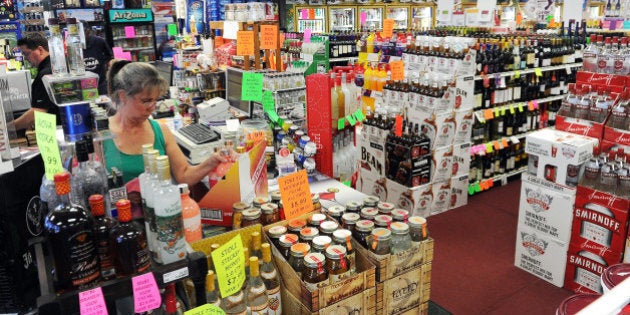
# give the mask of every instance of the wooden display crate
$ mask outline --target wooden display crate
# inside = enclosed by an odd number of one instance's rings
[[[294,315],[345,315],[349,314],[358,315],[366,315],[379,314],[376,310],[376,288],[370,288],[319,310],[320,311],[311,312],[309,308],[303,304],[300,300],[287,290],[283,284],[281,292],[282,294],[282,304],[283,313]]]
[[[428,303],[430,295],[430,288],[432,264],[429,262],[418,267],[401,275],[385,281],[377,283],[376,288],[376,308],[377,314],[397,315],[402,314],[419,314],[418,309],[424,304]]]
[[[426,263],[432,262],[433,258],[434,241],[431,237],[417,244],[413,245],[411,249],[397,254],[377,255],[366,249],[361,246],[356,247],[360,251],[376,266],[376,279],[379,283],[403,274]]]
[[[203,239],[190,243],[193,250],[203,252],[207,257],[210,261],[211,245],[215,243],[222,245],[229,241],[233,238],[240,234],[243,245],[245,247],[251,248],[251,233],[256,232],[261,233],[262,238],[262,225],[257,224],[251,226],[223,233],[219,235]]]
[[[287,290],[300,299],[305,306],[312,312],[316,312],[366,290],[375,287],[375,267],[368,259],[364,252],[355,250],[355,254],[356,274],[337,283],[324,285],[324,286],[313,291],[307,287],[276,247],[272,245],[271,247],[275,263],[285,285]],[[266,233],[271,227],[279,225],[288,226],[289,219],[273,224],[264,227],[265,237],[267,237]],[[297,218],[306,219],[315,212],[303,215]],[[360,247],[352,240],[355,248]]]

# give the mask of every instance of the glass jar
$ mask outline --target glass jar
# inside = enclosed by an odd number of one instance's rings
[[[334,284],[348,276],[350,271],[349,266],[350,262],[346,256],[346,248],[342,246],[336,245],[330,245],[326,250],[326,269],[328,273],[330,283]]]
[[[304,257],[302,279],[305,283],[307,288],[313,291],[324,285],[328,283],[328,274],[326,268],[326,260],[324,254],[320,253],[309,253]]]
[[[241,227],[245,227],[261,223],[261,210],[257,208],[251,208],[244,210],[242,213],[243,218],[242,220]]]
[[[420,242],[428,238],[427,221],[424,217],[417,216],[413,216],[408,219],[408,224],[410,228],[410,232],[409,233],[413,242]]]
[[[284,257],[284,258],[288,260],[290,256],[291,252],[291,246],[297,243],[298,243],[299,239],[297,235],[295,234],[283,234],[279,239],[279,248],[281,253]]]
[[[274,191],[270,193],[271,198],[271,202],[279,206],[280,204],[281,199],[281,195],[280,191]]]
[[[294,270],[300,277],[303,270],[303,259],[305,255],[309,253],[310,249],[310,245],[303,243],[297,243],[291,246],[289,262],[290,265]]]
[[[361,219],[358,213],[348,212],[350,213],[345,213],[342,217],[342,227],[353,232],[357,221]]]
[[[357,201],[348,201],[345,206],[345,212],[348,212],[359,213],[359,212],[362,207],[362,203]]]
[[[386,215],[391,215],[391,213],[394,209],[394,204],[386,202],[380,202],[377,204],[377,208],[379,212],[379,214]]]
[[[289,224],[288,228],[289,232],[297,234],[299,234],[302,229],[307,225],[306,220],[302,219],[294,219],[290,221],[289,220]]]
[[[366,207],[368,208],[363,208],[360,215],[362,219],[367,220],[373,220],[375,216],[379,214],[379,212],[376,208]]]
[[[321,222],[321,223],[319,227],[320,235],[323,235],[328,236],[332,238],[332,236],[333,232],[337,230],[339,228],[339,224],[336,221],[332,220],[328,220]]]
[[[337,245],[342,246],[346,249],[348,259],[350,263],[350,273],[353,274],[356,272],[356,268],[355,253],[352,242],[352,234],[350,230],[344,229],[339,229],[333,233],[333,245]]]
[[[353,232],[353,235],[360,245],[361,244],[364,248],[368,248],[368,236],[370,236],[372,231],[374,228],[374,224],[372,221],[368,220],[361,220],[356,223],[356,224],[355,228]]]
[[[384,228],[389,229],[389,227],[393,220],[391,216],[387,215],[376,215],[374,219],[375,227]]]
[[[300,242],[309,244],[310,245],[314,237],[318,236],[319,232],[320,231],[316,228],[310,227],[304,227],[300,232]]]
[[[277,205],[272,203],[266,203],[261,205],[261,210],[262,214],[261,221],[262,225],[267,225],[275,223],[281,220],[280,219],[280,218]]]
[[[327,210],[328,215],[332,217],[334,219],[339,223],[343,222],[342,221],[341,218],[345,211],[345,207],[339,205],[336,205],[329,207]]]
[[[247,209],[249,208],[249,204],[240,201],[233,204],[233,206],[232,211],[233,209],[232,218],[232,229],[237,229],[241,228],[243,218],[242,217],[242,212]]]
[[[319,229],[320,225],[322,221],[326,220],[326,216],[324,214],[318,213],[316,213],[311,215],[308,220],[308,225],[315,228]]]
[[[409,225],[405,223],[399,222],[394,222],[390,225],[390,229],[392,233],[391,248],[391,253],[396,254],[402,252],[411,248],[411,237],[409,234]]]
[[[376,208],[380,200],[380,198],[376,196],[368,196],[363,199],[362,208],[370,207],[375,208]]]
[[[265,120],[259,119],[244,119],[240,124],[238,131],[238,136],[241,143],[245,143],[247,139],[252,139],[256,140],[261,138],[259,137],[263,134],[268,146],[273,144],[273,132],[269,125]]]
[[[315,252],[319,253],[324,254],[326,248],[331,245],[332,241],[331,237],[319,235],[319,236],[314,237],[312,241],[311,252]]]
[[[376,228],[372,230],[370,238],[370,243],[369,250],[378,255],[389,255],[391,250],[390,246],[391,240],[391,235],[392,235],[391,231],[385,228]]]
[[[407,223],[408,217],[409,217],[409,213],[407,210],[401,209],[394,209],[391,214],[394,222],[400,222]]]
[[[269,199],[266,197],[255,197],[253,201],[253,207],[257,208],[261,208],[262,205],[269,202]]]
[[[274,226],[269,229],[268,231],[268,235],[271,240],[271,241],[276,247],[276,248],[280,249],[280,245],[279,241],[280,237],[286,234],[288,229],[284,226],[278,225],[279,226]]]
[[[316,193],[312,195],[313,211],[321,211],[322,207],[320,200],[320,198],[319,194]]]

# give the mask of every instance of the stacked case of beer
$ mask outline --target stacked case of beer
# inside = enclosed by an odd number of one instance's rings
[[[599,144],[597,139],[550,129],[544,129],[528,135],[525,149],[530,158],[527,172],[522,177],[515,259],[516,266],[560,287],[564,284],[566,262],[571,234],[572,211],[575,200],[578,179],[584,164],[590,159],[594,148]]]

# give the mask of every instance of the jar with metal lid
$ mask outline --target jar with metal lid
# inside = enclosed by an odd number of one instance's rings
[[[343,246],[346,250],[348,259],[350,263],[350,273],[353,274],[356,272],[356,268],[355,253],[352,242],[352,234],[350,230],[344,229],[337,229],[333,234],[333,245],[338,245]]]
[[[280,245],[279,240],[281,236],[286,234],[288,229],[284,226],[278,225],[279,226],[274,226],[269,229],[268,231],[268,235],[271,240],[271,242],[277,247],[275,248],[280,248]]]
[[[302,219],[294,219],[290,221],[289,222],[288,228],[289,232],[299,234],[303,227],[304,228],[305,227],[307,223],[306,220]]]
[[[409,233],[413,242],[420,242],[428,238],[427,221],[424,217],[417,216],[413,216],[408,219],[408,224],[410,228],[410,232]]]
[[[346,256],[347,252],[345,247],[337,245],[330,245],[326,250],[325,257],[326,255],[326,268],[329,276],[329,280],[331,284],[337,283],[339,281],[349,276],[349,267],[350,263]]]
[[[374,222],[373,222],[369,220],[360,220],[356,223],[354,231],[351,232],[354,234],[352,234],[355,238],[364,248],[368,248],[368,243],[367,239],[371,234],[371,233],[374,228]]]
[[[315,213],[310,216],[308,220],[308,225],[315,228],[319,229],[319,227],[322,221],[326,220],[326,216],[323,214],[319,213]]]
[[[325,235],[331,237],[332,237],[333,232],[337,230],[339,228],[339,224],[336,221],[332,220],[328,220],[321,222],[321,223],[319,227],[320,235]]]
[[[378,203],[380,200],[380,198],[376,196],[368,196],[363,199],[362,208],[370,207],[375,208],[377,207]]]
[[[324,254],[326,248],[331,245],[332,241],[331,237],[327,236],[320,235],[315,237],[314,237],[311,244],[311,252],[316,252]]]
[[[320,231],[316,228],[310,227],[304,227],[300,232],[300,242],[309,244],[310,245],[314,237],[318,236]]]
[[[279,204],[281,200],[281,195],[280,191],[274,191],[270,193],[271,198],[271,202],[279,206]]]
[[[291,246],[297,243],[298,243],[299,239],[298,235],[294,234],[283,234],[279,239],[279,248],[281,253],[284,257],[284,258],[288,260],[290,256],[291,250]]]
[[[377,208],[379,212],[379,214],[386,215],[390,215],[391,213],[394,209],[394,204],[386,202],[380,202],[377,204]]]
[[[407,223],[408,217],[409,217],[409,213],[407,210],[401,209],[394,209],[391,213],[391,215],[393,219],[394,222],[400,222]]]
[[[247,209],[249,208],[249,204],[242,202],[238,202],[234,203],[232,209],[233,210],[232,217],[232,229],[238,229],[242,227],[242,212]]]
[[[316,290],[320,287],[328,283],[328,274],[326,268],[326,259],[323,253],[308,253],[304,258],[304,265],[302,275],[302,279],[305,283],[307,288],[312,291]]]
[[[335,206],[328,207],[327,211],[328,215],[332,217],[334,219],[339,223],[343,222],[342,221],[341,218],[345,211],[345,207],[338,205],[333,205]]]
[[[260,209],[262,213],[261,220],[262,225],[268,225],[280,221],[280,218],[277,205],[272,203],[264,203],[266,204],[262,204]]]
[[[261,223],[261,210],[257,208],[248,208],[242,212],[243,217],[241,225],[241,227],[245,227]]]
[[[257,208],[261,208],[262,205],[269,202],[269,199],[266,197],[255,197],[253,201],[253,207]]]
[[[375,216],[379,214],[379,212],[376,208],[366,207],[368,208],[363,208],[360,213],[361,218],[365,220],[373,220]]]
[[[355,213],[351,212],[349,213],[345,213],[342,217],[342,227],[351,231],[354,231],[355,226],[357,221],[361,219],[358,213]]]
[[[405,223],[399,222],[393,222],[390,226],[390,231],[392,232],[391,249],[391,253],[394,254],[407,250],[411,248],[411,237],[409,234],[409,225]]]
[[[369,250],[378,255],[386,255],[390,254],[391,249],[390,245],[391,241],[391,231],[385,228],[376,228],[371,231],[370,239]]]
[[[357,201],[348,201],[345,206],[345,212],[350,212],[359,213],[362,207],[362,203]]]
[[[389,229],[389,225],[391,224],[393,220],[391,216],[387,215],[376,215],[374,219],[375,227],[384,228],[385,228]]]
[[[303,243],[297,243],[293,245],[292,244],[291,248],[289,260],[289,264],[296,272],[300,277],[303,270],[303,259],[305,255],[309,253],[310,249],[310,245]]]
[[[322,208],[321,201],[320,203],[320,198],[319,194],[316,193],[312,195],[313,211],[320,211]]]

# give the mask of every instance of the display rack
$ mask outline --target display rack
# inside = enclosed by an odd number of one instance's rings
[[[260,49],[260,25],[278,25],[278,22],[274,21],[249,21],[247,22],[238,22],[239,30],[243,31],[248,30],[254,32],[254,62],[253,69],[263,69],[263,65],[261,61]],[[280,50],[281,46],[280,37],[280,32],[276,35],[278,36],[275,49],[264,49],[264,56],[265,66],[270,69],[272,51],[278,60],[273,68],[278,71],[282,71],[282,65],[280,61]],[[242,58],[243,58],[243,70],[249,70],[252,68],[251,59],[252,56],[236,56]],[[223,21],[214,21],[210,23],[210,29],[224,29],[224,25]]]

